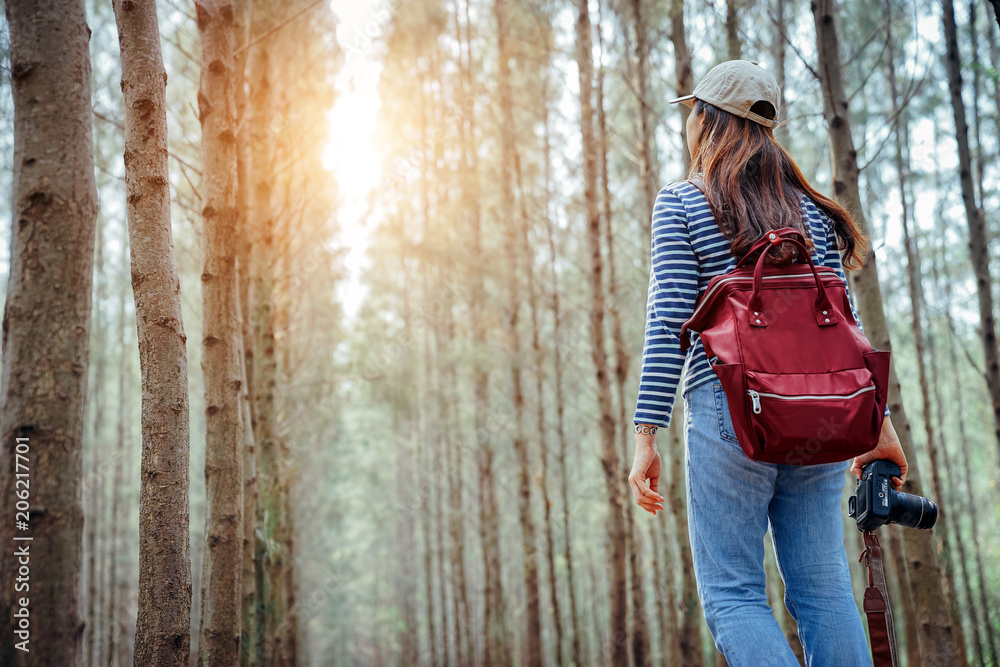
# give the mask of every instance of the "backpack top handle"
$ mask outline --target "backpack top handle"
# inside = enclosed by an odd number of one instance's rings
[[[810,254],[803,243],[793,236],[797,236],[804,239],[801,231],[791,227],[787,227],[768,232],[752,246],[751,250],[737,264],[738,268],[759,248],[763,248],[768,244],[776,246],[785,241],[793,243],[801,249],[807,261],[816,282],[817,292],[814,315],[817,323],[820,327],[834,325],[838,322],[825,288]],[[763,268],[767,251],[761,252],[754,268],[753,292],[752,292],[747,313],[750,325],[756,327],[767,327],[767,321],[760,294],[762,288]]]

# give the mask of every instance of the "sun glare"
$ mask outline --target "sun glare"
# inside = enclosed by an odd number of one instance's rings
[[[376,44],[382,33],[387,14],[381,7],[381,0],[333,0],[332,7],[338,19],[337,34],[344,56],[338,76],[336,101],[330,116],[329,143],[324,152],[324,164],[336,177],[339,196],[338,216],[341,242],[349,251],[346,261],[349,276],[340,288],[344,308],[349,316],[356,314],[364,292],[360,282],[360,275],[371,229],[368,223],[370,194],[378,185],[381,178],[381,159],[374,141],[374,135],[380,104],[378,85],[380,66]]]

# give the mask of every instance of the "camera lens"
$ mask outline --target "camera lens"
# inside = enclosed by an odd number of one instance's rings
[[[937,504],[923,497],[901,492],[893,492],[892,508],[888,523],[897,523],[906,527],[929,529],[935,525],[938,512]]]

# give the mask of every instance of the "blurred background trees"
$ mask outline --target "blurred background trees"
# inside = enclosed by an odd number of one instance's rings
[[[942,519],[928,536],[885,530],[897,637],[906,664],[1000,665],[1000,491],[995,306],[1000,164],[1000,28],[992,5],[929,0],[865,2],[584,0],[158,1],[155,6],[164,67],[169,219],[142,219],[171,242],[187,362],[188,438],[175,426],[163,431],[189,448],[186,496],[154,499],[188,504],[190,533],[147,533],[151,520],[140,525],[141,453],[170,450],[141,412],[144,397],[161,400],[180,385],[141,384],[142,297],[131,258],[152,240],[126,223],[130,200],[122,58],[112,3],[88,0],[94,164],[98,198],[91,301],[90,332],[82,442],[70,446],[85,521],[62,536],[82,545],[65,580],[78,586],[79,664],[132,664],[137,630],[165,605],[139,595],[143,558],[191,580],[189,650],[177,649],[180,664],[225,654],[239,630],[242,665],[473,665],[706,665],[719,661],[698,605],[688,547],[681,409],[659,438],[667,511],[656,517],[633,511],[625,479],[632,455],[631,423],[645,320],[652,199],[662,185],[686,177],[685,107],[666,105],[722,59],[756,59],[778,76],[785,102],[777,135],[818,189],[837,196],[866,221],[874,250],[865,269],[850,277],[872,343],[893,349],[893,416],[923,492],[941,501]],[[19,217],[14,165],[16,81],[10,34],[20,28],[8,3],[0,78],[0,212]],[[794,647],[798,640],[768,545],[769,598]],[[188,561],[163,561],[151,549],[189,541]],[[16,240],[4,226],[3,265],[16,268]],[[859,553],[862,542],[845,513],[847,552]],[[859,565],[853,582],[859,600],[865,575]]]

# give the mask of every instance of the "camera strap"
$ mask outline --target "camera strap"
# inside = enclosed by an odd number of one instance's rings
[[[885,578],[881,548],[875,532],[865,531],[864,536],[865,548],[858,560],[864,560],[868,574],[869,584],[864,593],[863,604],[868,623],[873,663],[873,667],[897,667],[898,663],[893,621]]]

